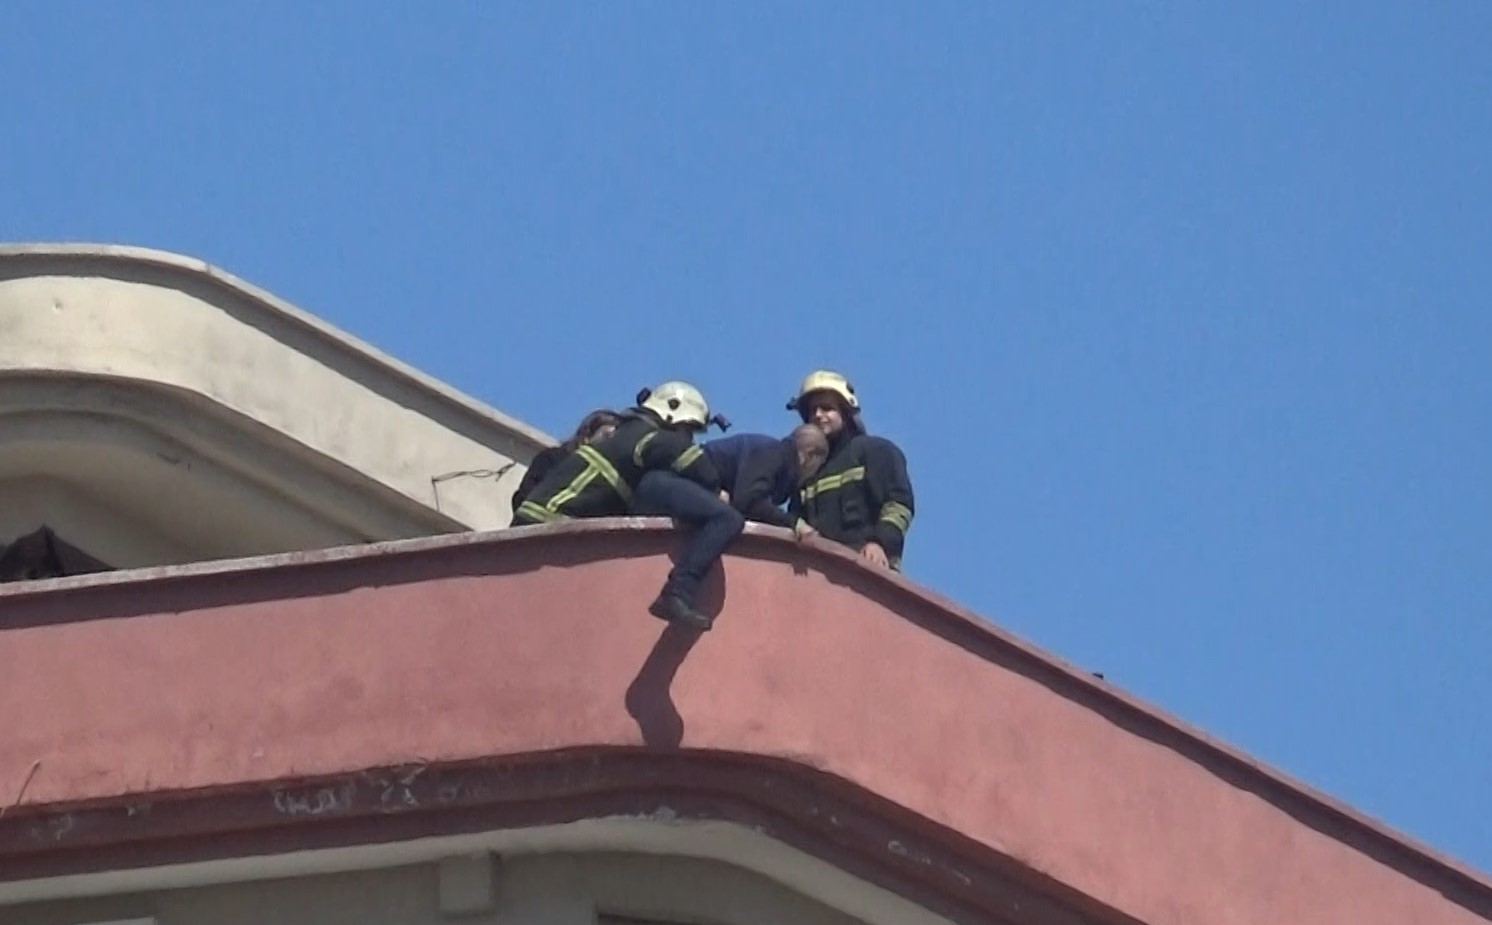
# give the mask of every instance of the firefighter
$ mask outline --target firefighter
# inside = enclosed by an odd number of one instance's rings
[[[804,519],[788,515],[782,508],[821,468],[828,455],[828,441],[821,429],[813,424],[800,424],[787,438],[778,438],[763,434],[741,434],[709,441],[702,446],[715,465],[729,496],[729,503],[747,519],[791,529],[802,539],[817,532]]]
[[[786,407],[797,412],[804,422],[817,425],[829,441],[829,457],[814,479],[802,487],[789,512],[801,517],[824,537],[854,548],[867,563],[899,570],[906,536],[914,513],[913,492],[902,451],[889,440],[867,434],[860,413],[859,400],[851,383],[840,373],[821,369],[808,375]]]
[[[582,444],[544,477],[514,514],[513,526],[555,522],[581,517],[620,516],[634,511],[671,516],[698,529],[649,612],[662,619],[700,630],[709,630],[712,619],[694,609],[694,598],[706,572],[744,525],[743,518],[720,499],[720,482],[716,468],[693,439],[711,420],[704,396],[687,382],[669,381],[638,393],[637,406],[622,413],[614,433],[594,444]]]
[[[593,445],[611,434],[616,428],[619,418],[616,412],[606,409],[598,409],[585,416],[572,435],[559,445],[543,450],[534,457],[512,497],[512,511],[516,511],[553,467],[576,450],[580,445]]]

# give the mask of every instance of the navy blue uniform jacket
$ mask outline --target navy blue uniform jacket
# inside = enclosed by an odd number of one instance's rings
[[[793,496],[798,486],[798,464],[796,452],[790,440],[759,434],[746,433],[722,438],[705,443],[701,446],[720,476],[721,484],[729,493],[732,506],[750,520],[791,528],[795,519],[782,510],[781,506]]]

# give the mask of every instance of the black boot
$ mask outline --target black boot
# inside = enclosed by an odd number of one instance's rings
[[[713,622],[711,617],[698,611],[680,595],[666,588],[648,608],[651,614],[670,623],[704,632],[711,629]]]

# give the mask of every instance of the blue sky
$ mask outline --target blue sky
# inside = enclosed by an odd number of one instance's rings
[[[0,4],[0,240],[129,242],[197,255],[282,296],[469,393],[553,433],[659,378],[690,377],[743,429],[782,431],[793,422],[781,406],[804,371],[827,364],[855,379],[872,428],[904,446],[919,496],[907,573],[1033,642],[1444,851],[1492,871],[1492,723],[1492,310],[1492,5],[1484,2],[1264,4],[1049,3],[443,4],[16,3]]]

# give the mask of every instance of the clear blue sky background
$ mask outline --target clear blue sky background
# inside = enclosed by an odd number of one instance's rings
[[[0,239],[129,242],[199,255],[552,434],[659,377],[690,376],[743,428],[783,431],[792,421],[781,405],[805,370],[830,364],[857,381],[871,426],[906,448],[919,496],[908,573],[1043,647],[1450,854],[1492,870],[1492,82],[1492,2],[1219,4],[1099,3],[537,4],[11,3],[0,6]]]

